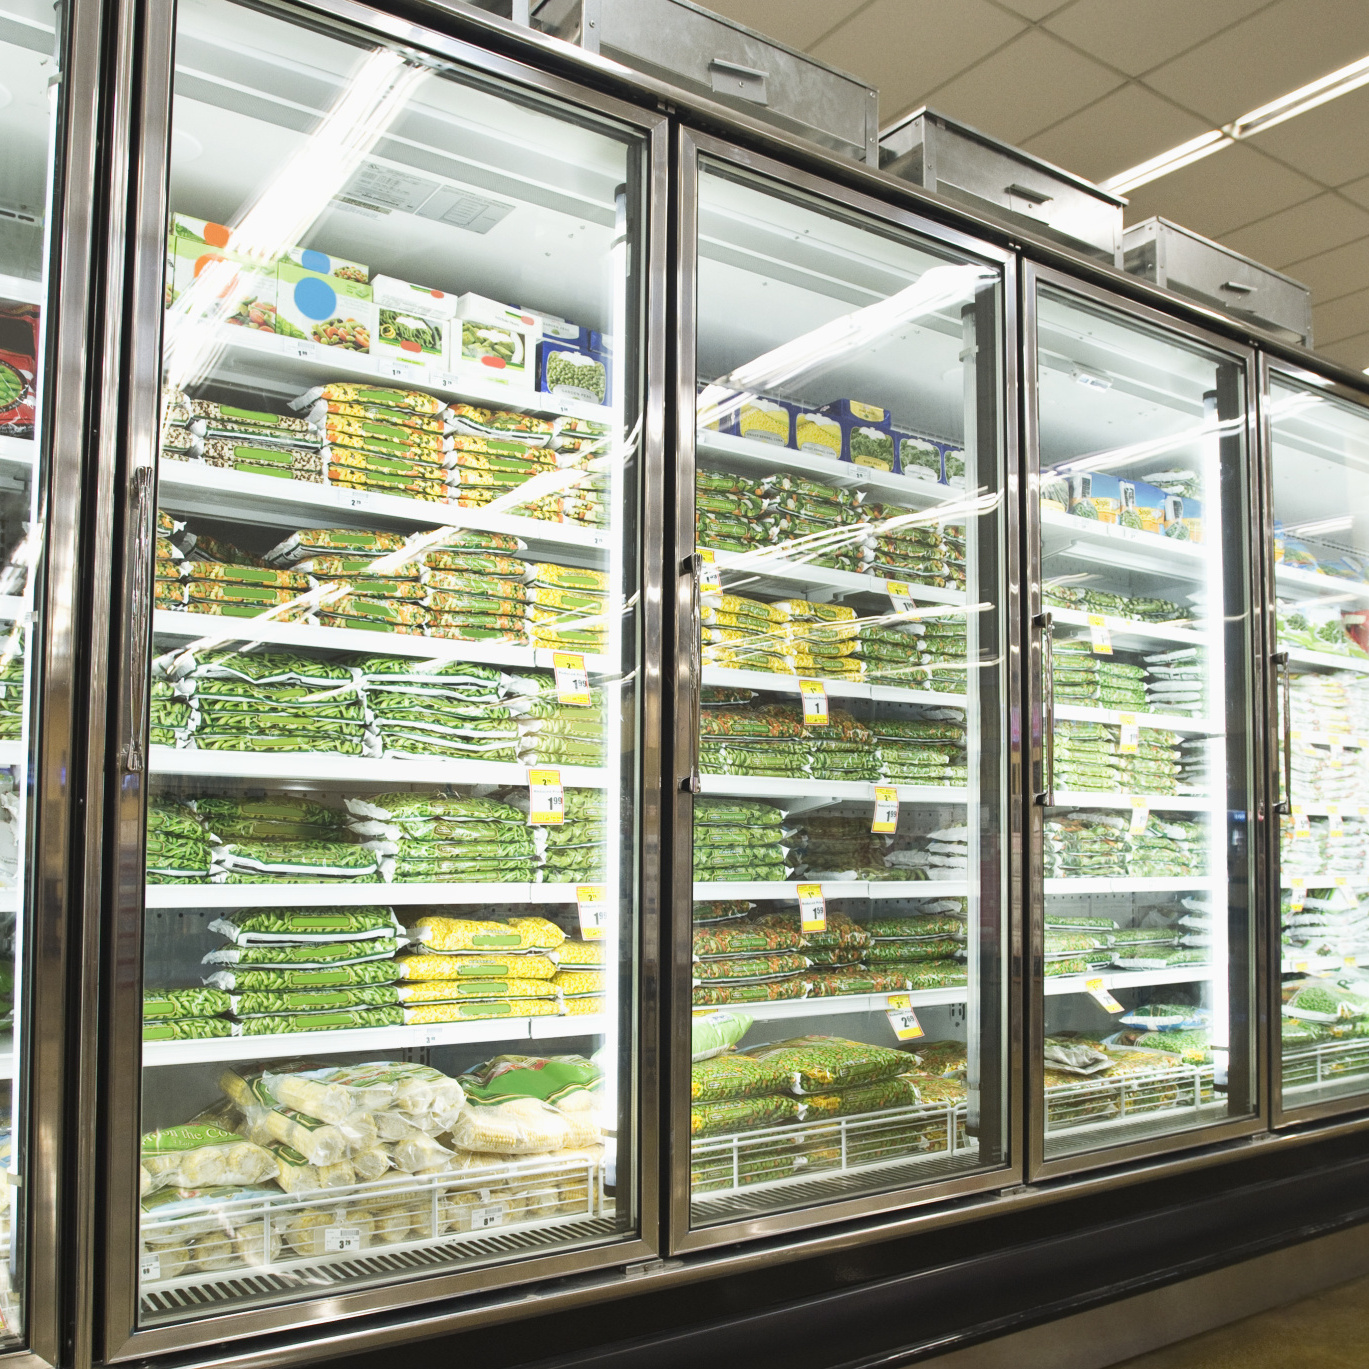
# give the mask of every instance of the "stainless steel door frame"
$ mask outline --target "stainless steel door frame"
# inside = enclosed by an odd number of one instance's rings
[[[1037,371],[1037,289],[1043,284],[1131,319],[1228,355],[1244,365],[1245,508],[1252,518],[1259,507],[1255,452],[1256,359],[1254,350],[1189,322],[1058,270],[1024,259],[1022,275],[1022,361],[1025,563],[1027,579],[1022,629],[1029,644],[1023,710],[1032,730],[1024,745],[1034,762],[1027,790],[1036,791],[1044,744],[1042,681],[1040,466]],[[1242,1138],[1267,1129],[1266,1039],[1258,1027],[1267,1015],[1259,969],[1262,918],[1258,860],[1250,887],[1255,906],[1251,932],[1252,963],[1248,1013],[1254,1025],[1251,1075],[1256,1095],[1252,1116],[1058,1160],[1045,1159],[1043,1114],[1044,978],[1043,804],[1031,801],[1026,859],[1028,884],[1026,1049],[1028,1181],[1048,1180]],[[1265,799],[1261,785],[1259,720],[1264,688],[1263,661],[1255,659],[1259,648],[1258,623],[1250,623],[1244,657],[1252,662],[1247,718],[1251,722],[1248,811],[1254,814]],[[1260,584],[1256,540],[1253,536],[1245,572],[1251,618],[1260,611],[1255,593]]]
[[[1364,1110],[1369,1106],[1369,1086],[1364,1092],[1301,1107],[1284,1108],[1282,1084],[1281,1005],[1281,846],[1277,802],[1280,796],[1281,762],[1276,673],[1271,662],[1278,648],[1274,547],[1273,468],[1273,436],[1270,404],[1273,376],[1310,387],[1322,394],[1363,408],[1369,420],[1369,394],[1293,361],[1261,351],[1259,358],[1257,395],[1259,404],[1260,468],[1263,500],[1260,512],[1259,533],[1262,552],[1261,589],[1265,608],[1261,657],[1268,665],[1263,713],[1266,751],[1264,770],[1268,795],[1262,892],[1269,911],[1269,925],[1262,940],[1268,967],[1265,977],[1269,1005],[1267,1043],[1271,1127],[1280,1130]]]
[[[103,1214],[103,1277],[96,1292],[97,1360],[113,1362],[169,1352],[202,1351],[248,1337],[300,1330],[477,1293],[508,1295],[412,1320],[395,1338],[432,1336],[466,1319],[497,1320],[526,1311],[529,1286],[543,1280],[621,1268],[651,1258],[657,1250],[656,1021],[651,1002],[656,980],[661,752],[662,515],[665,349],[665,273],[668,128],[666,118],[349,0],[302,0],[277,7],[283,15],[304,14],[421,51],[472,75],[561,102],[643,135],[646,219],[636,271],[643,281],[643,347],[642,532],[639,548],[643,652],[641,668],[640,859],[638,866],[640,1096],[632,1105],[641,1140],[634,1163],[640,1218],[639,1234],[592,1248],[464,1273],[450,1271],[416,1281],[211,1317],[177,1326],[137,1330],[138,1168],[145,777],[140,765],[149,727],[143,693],[150,659],[150,615],[133,634],[123,610],[145,587],[149,569],[133,553],[155,518],[155,485],[138,471],[156,469],[161,341],[163,238],[168,211],[167,176],[175,12],[171,5],[142,8],[141,45],[134,59],[140,74],[129,236],[133,251],[125,392],[118,433],[103,451],[103,476],[113,483],[118,534],[120,612],[111,627],[118,678],[124,683],[106,742],[109,808],[105,831],[108,863],[115,873],[105,896],[102,925],[109,929],[100,957],[106,990],[98,1020],[88,1021],[82,1042],[92,1059],[100,1042],[107,1053],[97,1154],[102,1163],[96,1214]]]
[[[697,193],[700,155],[830,203],[839,215],[858,214],[983,260],[1002,270],[1002,381],[997,431],[1001,432],[1000,485],[1005,501],[1005,565],[1009,597],[1019,574],[1017,508],[1018,453],[1016,429],[1018,336],[1016,255],[790,165],[683,126],[677,132],[676,262],[674,275],[675,405],[674,454],[675,542],[668,560],[676,567],[673,677],[666,680],[675,702],[671,811],[668,826],[673,845],[670,887],[666,898],[669,992],[663,1016],[668,1023],[670,1047],[666,1072],[668,1201],[666,1248],[671,1254],[712,1249],[746,1239],[785,1234],[827,1224],[869,1217],[1008,1187],[1021,1181],[1021,1154],[1012,1117],[1021,1113],[1018,1023],[1020,1019],[1020,945],[1014,888],[1021,876],[1012,859],[1021,846],[1019,827],[1003,832],[1003,847],[1008,863],[1003,914],[1009,918],[1009,963],[1004,966],[1006,1032],[1004,1061],[1009,1111],[1003,1164],[972,1176],[694,1230],[690,1228],[689,1101],[691,1011],[693,795],[697,781],[699,645],[693,602],[697,578],[694,526],[696,353],[697,331]],[[1018,619],[1004,607],[1009,659],[1004,685],[1007,700],[1020,699]],[[1004,814],[1010,825],[1021,818],[1021,751],[1015,744],[1007,767],[1012,791],[1005,797]]]

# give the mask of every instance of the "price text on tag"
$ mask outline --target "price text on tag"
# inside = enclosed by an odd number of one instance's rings
[[[821,932],[826,930],[826,917],[825,900],[821,884],[799,884],[796,889],[800,907],[801,932]]]
[[[1295,804],[1292,808],[1293,828],[1294,836],[1310,836],[1310,820],[1306,809]]]
[[[820,680],[802,679],[799,682],[803,711],[803,720],[806,725],[827,725],[829,720],[828,700],[824,684]]]
[[[361,1228],[351,1227],[331,1226],[324,1229],[325,1253],[335,1253],[357,1251],[361,1250]]]
[[[700,586],[702,590],[720,590],[722,585],[720,568],[717,563],[715,552],[711,549],[699,549],[698,553],[700,560]]]
[[[925,1034],[910,1003],[908,994],[892,994],[888,996],[886,1008],[888,1018],[897,1040],[913,1040],[921,1037]]]
[[[892,834],[897,831],[899,812],[898,791],[896,787],[877,787],[875,789],[875,799],[871,829],[871,833],[884,834]]]
[[[534,825],[560,825],[564,823],[565,814],[564,795],[559,769],[530,769],[528,773],[529,795],[529,824]]]
[[[576,653],[553,652],[554,676],[558,702],[563,705],[576,706],[590,706],[592,702],[588,676],[583,655]]]
[[[140,1265],[140,1276],[143,1280],[152,1281],[160,1280],[161,1274],[159,1254],[143,1254]]]
[[[1145,832],[1148,826],[1149,816],[1148,800],[1146,798],[1132,796],[1131,801],[1132,810],[1129,830],[1130,834],[1139,834]]]
[[[1289,906],[1290,911],[1295,912],[1302,910],[1307,892],[1307,885],[1293,882],[1290,893]]]
[[[1135,714],[1119,714],[1120,730],[1120,739],[1118,747],[1118,754],[1134,754],[1138,753],[1139,737],[1139,726],[1136,721]]]
[[[470,1209],[471,1230],[481,1230],[500,1225],[505,1219],[505,1205],[501,1203],[493,1203],[482,1206],[475,1206]]]
[[[1339,804],[1329,804],[1327,808],[1328,820],[1328,836],[1342,836],[1344,832],[1344,823]]]
[[[1088,620],[1090,635],[1091,651],[1096,654],[1112,654],[1112,646],[1109,632],[1104,615],[1090,614]]]
[[[1119,1013],[1124,1011],[1124,1006],[1106,989],[1102,978],[1094,978],[1085,981],[1085,987],[1088,993],[1109,1013]]]
[[[605,885],[586,885],[576,887],[577,908],[582,937],[586,941],[604,939],[608,917]]]
[[[895,612],[904,613],[911,611],[914,606],[911,587],[908,583],[895,581],[887,580],[885,586]]]

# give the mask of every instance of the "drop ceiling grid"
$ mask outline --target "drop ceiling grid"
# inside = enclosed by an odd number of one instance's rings
[[[711,7],[879,86],[884,124],[925,103],[1098,181],[1369,53],[1369,5],[1362,0],[1042,0],[705,0]],[[1312,289],[1317,349],[1356,369],[1369,366],[1369,89],[1360,90],[1130,194],[1128,223],[1160,213],[1307,282]]]

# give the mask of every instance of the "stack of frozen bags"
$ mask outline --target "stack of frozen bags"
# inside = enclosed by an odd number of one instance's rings
[[[869,971],[881,977],[880,992],[887,981],[891,992],[903,987],[914,991],[965,985],[966,903],[961,898],[922,901],[916,913],[867,918],[862,928],[871,940],[862,960]]]
[[[833,881],[901,879],[904,873],[887,869],[883,860],[889,845],[882,835],[871,833],[868,805],[862,805],[863,812],[850,813],[822,811],[801,815],[794,820],[794,857],[797,863],[797,877],[807,881]]]
[[[1179,735],[1151,728],[1139,728],[1135,753],[1121,752],[1121,728],[1109,724],[1063,720],[1056,722],[1054,738],[1054,776],[1056,787],[1067,790],[1175,795],[1182,767]]]
[[[1142,667],[1125,663],[1110,656],[1093,654],[1089,639],[1055,640],[1053,647],[1053,690],[1056,703],[1094,707],[1133,712],[1147,710],[1147,695],[1144,680],[1146,673]]]
[[[528,596],[523,584],[529,567],[515,553],[525,550],[525,543],[507,534],[453,529],[438,536],[424,535],[421,563],[427,591],[425,629],[428,635],[448,640],[526,642],[527,632],[524,620]]]
[[[931,522],[926,512],[886,504],[869,506],[874,555],[868,571],[882,578],[943,588],[964,589],[966,581],[965,564],[965,532],[963,524]]]
[[[808,775],[816,779],[850,782],[872,782],[879,776],[871,730],[844,709],[829,705],[827,724],[805,723],[798,705],[776,704],[763,707],[761,712],[770,717],[796,719],[802,728],[808,755]]]
[[[231,543],[208,534],[190,532],[183,523],[168,518],[166,533],[162,533],[160,515],[157,562],[156,604],[159,608],[234,617],[255,617],[261,614],[281,621],[301,618],[308,610],[309,578],[302,573],[266,564]],[[180,551],[180,560],[170,556],[170,548]]]
[[[585,788],[564,788],[563,793],[563,821],[559,824],[540,826],[533,829],[535,847],[541,859],[535,877],[541,883],[583,884],[602,882],[606,877],[607,833],[608,806],[606,790]],[[508,794],[508,802],[525,811],[529,802],[528,790],[521,789]]]
[[[952,709],[924,709],[921,716],[895,719],[876,717],[866,724],[872,736],[879,780],[908,785],[939,786],[964,786],[969,778],[964,743],[966,732],[964,711]]]
[[[184,612],[186,607],[185,585],[180,563],[185,559],[184,551],[173,541],[173,535],[185,525],[162,510],[158,509],[154,553],[154,609],[161,611]]]
[[[1047,582],[1042,589],[1042,601],[1045,606],[1071,609],[1082,612],[1105,615],[1127,620],[1154,623],[1182,622],[1193,618],[1191,610],[1172,601],[1153,597],[1130,597],[1114,592]]]
[[[548,649],[602,654],[607,648],[608,626],[607,614],[608,572],[529,561],[526,570],[525,608],[528,639],[533,646]]]
[[[510,764],[518,759],[519,730],[503,696],[504,676],[496,668],[458,661],[430,662],[419,658],[372,656],[355,661],[364,695],[369,739],[376,754],[399,759],[439,758]]]
[[[705,590],[701,600],[702,660],[705,666],[786,674],[795,673],[785,654],[787,642],[786,619],[782,610],[769,603],[737,595]]]
[[[782,811],[773,805],[755,800],[700,796],[694,802],[694,879],[696,883],[731,882],[773,882],[787,880],[790,830],[786,827]]]
[[[696,927],[693,934],[693,1005],[697,1007],[750,1002],[787,1001],[807,996],[808,989],[806,972],[812,962],[804,952],[805,939],[796,929],[780,926],[763,926],[750,919],[733,924],[721,924],[715,927]]]
[[[173,747],[190,745],[195,717],[189,698],[170,680],[153,676],[149,701],[149,737],[151,744]]]
[[[504,697],[502,701],[516,728],[517,760],[526,766],[602,766],[605,760],[607,720],[605,691],[601,688],[591,688],[588,704],[561,703],[553,672],[531,671],[503,676]]]
[[[214,839],[212,879],[232,884],[331,884],[341,888],[354,883],[376,883],[380,881],[376,855],[350,837],[341,813],[311,799],[287,794],[273,793],[258,797],[203,796],[189,801]]]
[[[763,484],[743,475],[699,469],[696,474],[695,508],[697,546],[734,553],[752,552],[769,544],[760,520],[766,504]]]
[[[0,640],[0,740],[19,740],[24,710],[24,662],[22,629],[15,624]]]
[[[293,409],[306,415],[309,423],[320,436],[328,484],[433,502],[447,501],[444,457],[443,401],[418,391],[336,382],[310,390],[290,403]]]
[[[164,393],[161,456],[166,460],[192,461],[249,475],[272,476],[320,484],[324,478],[320,432],[306,419],[239,407],[207,399],[190,399],[174,389]]]
[[[1330,884],[1336,877],[1343,877],[1356,887],[1369,887],[1369,824],[1357,817],[1340,819],[1339,830],[1333,831],[1330,816],[1311,815],[1308,819],[1306,829],[1299,829],[1291,816],[1281,817],[1281,874],[1285,880],[1296,879],[1313,887]]]
[[[914,880],[964,882],[969,873],[969,827],[958,825],[906,836],[901,833],[885,855],[884,864],[892,870],[907,872],[901,877]]]
[[[967,633],[964,615],[951,615],[933,605],[931,610],[921,609],[922,616],[895,626],[862,625],[860,654],[865,664],[864,678],[874,682],[945,693],[964,693],[967,687]],[[896,657],[900,649],[904,654],[901,664]]]
[[[797,908],[787,907],[753,916],[748,924],[764,931],[783,931],[799,935],[803,956],[809,961],[809,968],[802,973],[806,996],[833,996],[881,991],[881,982],[887,982],[891,992],[907,987],[897,976],[873,975],[863,961],[871,943],[868,933],[843,912],[828,906],[824,928],[819,931],[802,931],[801,913]]]
[[[1282,897],[1282,940],[1285,958],[1329,957],[1341,960],[1369,956],[1369,899],[1360,899],[1348,888],[1333,887],[1297,893],[1285,890]]]
[[[764,478],[765,511],[757,523],[767,543],[781,553],[785,559],[811,565],[858,572],[868,569],[870,554],[867,515],[862,506],[860,491],[834,488],[787,472],[774,472]]]
[[[401,792],[344,799],[349,834],[377,863],[385,881],[400,883],[526,883],[532,880],[537,861],[533,833],[522,811],[487,797],[464,797],[441,793]]]
[[[725,705],[700,708],[699,766],[704,773],[790,778],[808,775],[806,732],[800,715],[793,711],[776,712],[759,706],[739,707]]]
[[[807,677],[858,680],[863,677],[863,665],[859,655],[862,644],[862,631],[854,609],[842,605],[822,604],[793,599],[767,605],[770,613],[780,615],[776,645],[782,653],[788,672]]]
[[[153,884],[200,883],[209,880],[213,858],[214,842],[204,821],[191,806],[171,798],[156,796],[149,799],[147,807],[145,851],[146,883]]]
[[[1206,692],[1207,670],[1205,652],[1199,647],[1184,647],[1144,657],[1146,668],[1145,692],[1147,709],[1154,712],[1200,717],[1206,715]]]
[[[1076,879],[1109,877],[1162,878],[1196,878],[1207,873],[1207,837],[1204,825],[1150,813],[1144,832],[1130,833],[1130,815],[1081,811],[1048,817],[1044,825],[1044,871],[1048,878]]]

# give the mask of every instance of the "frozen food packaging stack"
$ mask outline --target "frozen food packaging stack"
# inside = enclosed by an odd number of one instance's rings
[[[920,716],[895,719],[876,716],[867,725],[873,737],[874,753],[879,779],[908,785],[964,786],[968,779],[965,748],[966,724],[963,710],[918,708]]]
[[[787,637],[785,626],[787,620],[783,609],[763,601],[719,591],[705,590],[701,597],[702,659],[704,664],[726,668],[792,674],[795,670],[786,655]]]
[[[353,662],[362,679],[368,723],[377,755],[411,759],[430,757],[511,764],[517,757],[518,729],[502,696],[503,674],[494,667],[458,661],[436,662],[404,657],[368,656]]]
[[[1126,711],[1146,711],[1148,707],[1144,667],[1107,655],[1093,654],[1089,638],[1055,640],[1053,651],[1053,688],[1057,702]]]
[[[699,765],[704,773],[795,778],[808,775],[808,744],[801,715],[795,711],[754,704],[749,706],[702,708],[700,717]]]
[[[769,540],[760,520],[767,506],[764,483],[744,475],[700,469],[696,474],[695,508],[697,544],[701,547],[736,553],[751,552],[768,545]]]
[[[780,808],[762,801],[708,796],[695,799],[694,878],[696,882],[782,881],[787,878],[791,831]]]
[[[381,879],[374,853],[351,838],[339,811],[306,797],[275,792],[258,797],[207,795],[189,800],[214,840],[212,880],[232,884],[311,884],[345,886],[354,883],[377,883]]]
[[[606,735],[606,703],[603,688],[591,688],[587,703],[561,701],[553,673],[546,670],[504,675],[504,705],[510,714],[516,734],[517,760],[529,766],[603,766],[605,759]]]
[[[1128,743],[1135,750],[1126,751],[1120,726],[1095,722],[1059,720],[1055,730],[1055,780],[1058,787],[1068,790],[1176,795],[1183,768],[1178,734],[1151,728],[1138,728],[1135,740]]]
[[[872,574],[888,579],[943,588],[963,589],[965,585],[965,540],[963,524],[939,519],[925,511],[888,504],[872,504],[866,509],[873,554],[868,568]]]
[[[537,648],[603,654],[608,645],[609,573],[604,571],[539,562],[528,562],[525,574],[525,612],[529,642]]]

